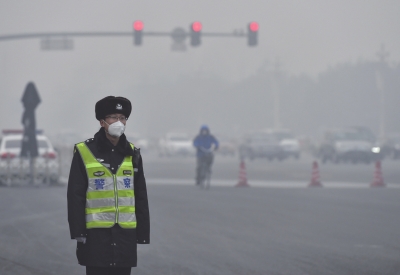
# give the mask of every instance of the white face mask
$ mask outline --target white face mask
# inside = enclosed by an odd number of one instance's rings
[[[108,124],[108,123],[103,120],[107,125],[109,125],[108,130],[108,134],[115,137],[119,137],[123,134],[125,129],[125,125],[122,122],[118,121],[115,122],[111,124]]]

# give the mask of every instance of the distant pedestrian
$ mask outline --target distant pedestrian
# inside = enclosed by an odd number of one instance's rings
[[[121,97],[108,96],[97,102],[95,108],[96,119],[100,122],[101,127],[94,137],[75,145],[68,184],[68,217],[71,239],[77,239],[77,247],[76,254],[80,265],[86,266],[86,275],[129,275],[132,267],[137,266],[137,244],[148,244],[150,240],[150,231],[149,212],[146,185],[140,151],[128,142],[124,133],[126,124],[131,112],[131,103],[128,99]]]

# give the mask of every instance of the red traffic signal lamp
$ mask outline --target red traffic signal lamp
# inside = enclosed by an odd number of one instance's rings
[[[259,24],[256,22],[252,22],[248,24],[248,34],[247,32],[248,40],[248,45],[251,46],[256,46],[258,43],[258,36]]]
[[[202,24],[200,22],[196,21],[197,22],[193,22],[191,26],[192,30],[195,32],[200,32],[202,29]]]
[[[133,27],[135,31],[142,31],[144,26],[143,22],[139,20],[138,20],[133,23]]]
[[[201,22],[195,21],[190,26],[190,40],[191,46],[199,46],[201,43],[201,34],[202,26]]]
[[[134,40],[134,45],[136,45],[138,46],[142,44],[142,38],[143,34],[142,31],[144,27],[144,25],[142,21],[138,20],[133,23],[133,28],[134,34],[133,32]]]

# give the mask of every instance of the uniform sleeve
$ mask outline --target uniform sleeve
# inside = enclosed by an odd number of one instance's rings
[[[75,147],[69,176],[68,185],[67,197],[68,207],[68,219],[71,239],[74,239],[78,237],[82,237],[86,236],[86,222],[85,217],[86,197],[86,193],[88,185],[86,170],[84,166],[83,162],[79,153]]]
[[[141,155],[138,162],[138,170],[134,176],[134,183],[135,203],[137,226],[136,230],[137,232],[137,244],[146,244],[150,243],[150,222],[148,202],[146,182],[143,169],[143,165]]]

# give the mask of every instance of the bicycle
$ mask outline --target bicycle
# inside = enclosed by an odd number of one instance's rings
[[[212,149],[207,149],[200,147],[200,148],[204,153],[200,160],[199,177],[199,184],[200,188],[204,189],[208,189],[210,188],[211,174],[211,166],[213,161],[214,153],[213,155],[214,150],[211,148]]]

